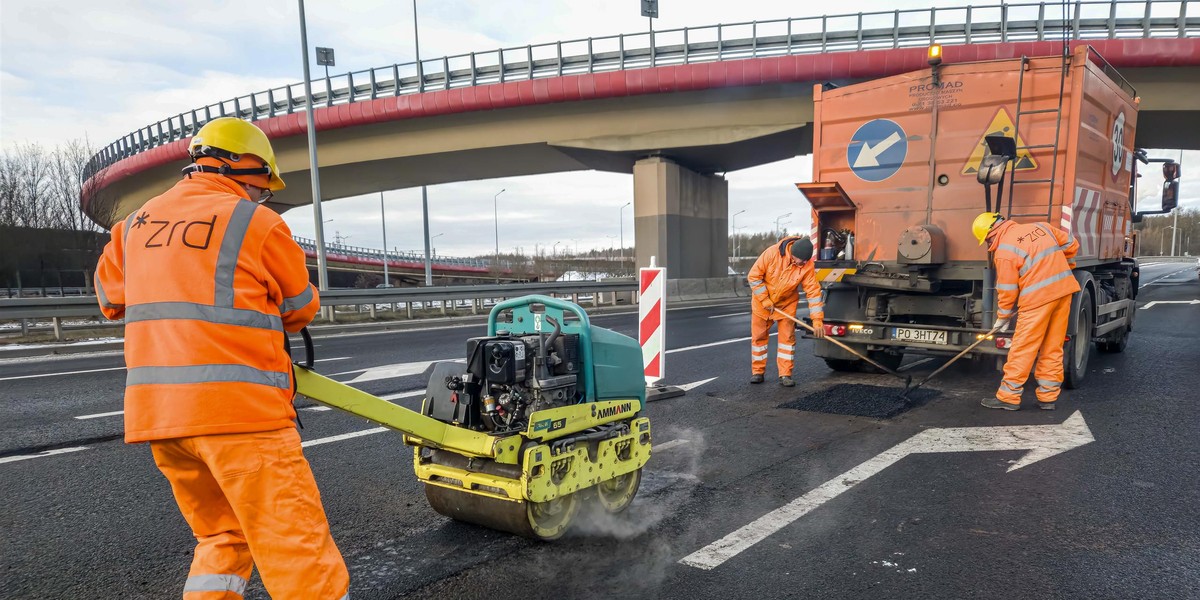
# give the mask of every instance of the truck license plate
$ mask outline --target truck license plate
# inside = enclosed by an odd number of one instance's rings
[[[948,342],[948,333],[945,331],[940,331],[906,328],[894,328],[892,338],[893,340],[909,342],[946,345]]]

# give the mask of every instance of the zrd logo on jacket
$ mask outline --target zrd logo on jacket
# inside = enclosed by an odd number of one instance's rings
[[[189,221],[181,220],[175,222],[160,220],[150,220],[150,214],[144,211],[136,217],[132,229],[150,228],[152,232],[149,237],[144,243],[144,248],[152,248],[169,247],[177,240],[189,248],[204,250],[208,248],[217,218],[215,213],[210,220]]]

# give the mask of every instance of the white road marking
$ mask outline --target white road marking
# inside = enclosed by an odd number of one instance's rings
[[[45,451],[37,454],[12,456],[8,457],[0,458],[0,464],[39,458],[80,451],[88,449],[88,447],[72,447]]]
[[[334,357],[330,358],[317,359],[313,361],[315,363],[328,362],[344,360],[347,360],[353,357]]]
[[[328,411],[333,409],[327,406],[314,406],[310,407],[302,408],[301,410],[317,412]]]
[[[1195,268],[1195,267],[1190,266],[1185,268],[1166,274],[1155,279],[1149,282],[1140,284],[1139,289],[1148,285],[1151,285],[1168,278],[1188,270]]]
[[[750,341],[752,337],[741,337],[739,338],[732,338],[710,343],[686,347],[667,350],[664,352],[667,354],[705,348],[740,342]],[[768,337],[773,337],[777,336],[777,332],[771,332]]]
[[[302,442],[302,447],[308,447],[336,442],[359,437],[390,431],[390,429],[385,427],[376,428],[322,438],[313,439],[308,441]]]
[[[690,441],[685,439],[677,439],[665,442],[652,446],[652,452],[659,452],[664,451],[690,443]]]
[[[927,357],[906,365],[902,366],[897,369],[898,372],[902,372],[908,370],[925,363],[932,361],[934,357]]]
[[[1166,305],[1170,304],[1175,305],[1195,305],[1200,304],[1200,299],[1195,299],[1188,301],[1152,301],[1141,307],[1144,311],[1158,305]]]
[[[711,319],[724,318],[746,316],[750,314],[746,312],[740,312],[738,313],[732,313],[720,315],[709,316],[706,318]]]
[[[125,414],[123,410],[117,411],[102,413],[87,415],[77,416],[73,418],[80,420],[86,420],[91,419],[108,417],[121,415]]]
[[[771,512],[680,560],[683,564],[707,570],[713,569],[875,474],[911,454],[977,451],[1030,450],[1009,468],[1011,472],[1038,461],[1092,442],[1094,438],[1080,412],[1076,411],[1062,424],[1052,425],[946,428],[925,430],[823,484],[784,506]]]
[[[121,370],[125,370],[125,366],[117,367],[96,369],[72,371],[49,373],[29,375],[16,376],[0,378],[0,381],[18,380],[62,376],[102,372]]]
[[[465,362],[465,360],[445,359],[418,361],[385,365],[336,373],[330,376],[337,376],[358,373],[360,374],[343,383],[359,383],[421,374],[432,364],[438,362]]]
[[[707,379],[677,386],[684,391],[689,391],[698,387],[706,384],[718,378],[719,377],[715,377]]]
[[[381,396],[379,398],[389,401],[397,399],[424,395],[426,390],[422,389],[414,390]]]

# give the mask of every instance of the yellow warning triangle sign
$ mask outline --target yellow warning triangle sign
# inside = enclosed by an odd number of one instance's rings
[[[961,172],[962,175],[970,175],[976,173],[987,151],[986,136],[991,135],[1001,135],[1012,137],[1015,127],[1012,119],[1004,107],[1001,107],[992,119],[989,125],[979,139]],[[1038,164],[1028,149],[1019,149],[1017,157],[1010,169],[1017,170],[1032,170],[1038,168]],[[1018,148],[1026,145],[1024,140],[1018,134],[1016,144]]]

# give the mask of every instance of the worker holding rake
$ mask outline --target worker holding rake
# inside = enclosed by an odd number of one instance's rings
[[[978,215],[973,224],[973,232],[981,245],[987,242],[995,266],[998,312],[993,331],[1004,329],[1018,307],[1020,311],[1000,386],[994,397],[985,398],[981,403],[984,407],[1019,411],[1024,386],[1032,367],[1037,383],[1036,392],[1040,409],[1053,410],[1064,379],[1063,349],[1070,312],[1071,298],[1080,288],[1072,272],[1079,243],[1071,234],[1044,223],[1021,224],[1003,219],[999,213],[987,212]]]
[[[752,292],[752,341],[752,384],[762,383],[765,378],[770,329],[773,322],[778,326],[777,363],[780,385],[787,387],[795,386],[792,377],[795,347],[795,321],[786,317],[794,315],[798,307],[800,286],[804,289],[813,325],[813,335],[818,338],[824,337],[822,290],[816,277],[813,265],[813,243],[806,237],[789,236],[765,250],[758,258],[747,275]]]

